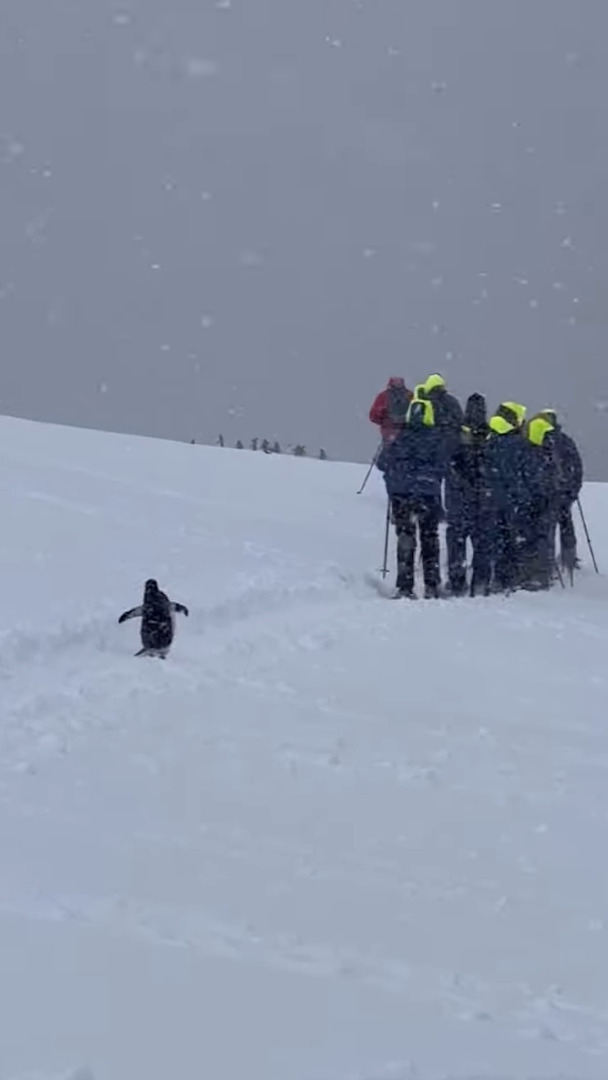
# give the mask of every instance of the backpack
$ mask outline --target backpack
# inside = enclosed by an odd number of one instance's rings
[[[405,424],[406,417],[410,401],[410,395],[404,384],[390,384],[387,388],[387,414],[389,419],[396,424]]]

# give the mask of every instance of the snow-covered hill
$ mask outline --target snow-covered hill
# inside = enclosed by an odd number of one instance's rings
[[[368,583],[382,556],[384,497],[378,477],[358,499],[361,467],[216,450],[4,420],[0,421],[0,1080],[438,1080],[442,1078],[605,1080],[608,1073],[608,672],[608,588],[587,566],[573,590],[489,600],[389,604]],[[138,624],[116,625],[119,612],[137,603],[149,575],[190,608],[167,662],[135,659]],[[586,489],[585,501],[600,563],[608,567],[608,496],[600,487]]]

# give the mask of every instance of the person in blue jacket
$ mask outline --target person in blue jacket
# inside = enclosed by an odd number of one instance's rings
[[[445,463],[443,441],[435,422],[433,404],[429,401],[414,398],[409,407],[404,428],[393,442],[385,446],[378,459],[377,466],[383,472],[397,536],[397,595],[415,599],[414,583],[417,534],[419,530],[426,599],[440,596],[440,567],[439,524],[442,512],[441,489]]]
[[[444,377],[437,373],[429,375],[423,386],[424,390],[423,397],[431,402],[434,412],[434,423],[439,432],[443,446],[444,460],[446,470],[452,455],[459,443],[461,427],[464,422],[462,408],[458,400],[447,391],[446,383]]]
[[[554,453],[556,468],[557,494],[556,517],[560,535],[560,560],[564,569],[571,573],[578,566],[577,541],[572,512],[573,507],[580,495],[584,474],[582,458],[574,440],[564,432],[554,409],[544,408],[540,414],[552,425]]]
[[[490,555],[485,571],[475,585],[487,594],[492,588],[496,591],[510,591],[518,585],[521,571],[520,564],[521,557],[520,528],[531,499],[531,492],[534,486],[531,470],[530,448],[523,432],[526,408],[515,402],[503,402],[489,421],[489,433],[485,450],[485,463],[487,490],[487,513],[490,525],[489,529]]]
[[[529,463],[528,480],[528,503],[520,517],[519,533],[521,541],[520,579],[519,584],[523,589],[550,589],[555,567],[555,532],[557,520],[558,492],[558,475],[553,423],[542,414],[538,414],[529,420],[525,427]]]
[[[473,549],[473,570],[470,591],[474,597],[477,590],[477,583],[488,580],[489,542],[488,538],[487,491],[485,453],[489,429],[487,418],[485,397],[475,392],[467,400],[459,444],[453,452],[449,466],[449,480],[446,484],[447,518],[446,540],[447,544],[449,587],[453,596],[465,595],[467,588],[466,568],[467,562],[467,540],[471,541]]]
[[[434,423],[441,439],[444,466],[442,519],[450,523],[450,507],[457,495],[452,489],[453,479],[450,468],[452,456],[459,446],[462,426],[464,421],[462,408],[457,398],[448,392],[444,377],[438,373],[433,373],[424,381],[421,397],[431,402],[434,412]]]

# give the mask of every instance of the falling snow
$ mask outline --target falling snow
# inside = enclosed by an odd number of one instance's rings
[[[217,75],[219,71],[219,66],[218,62],[212,59],[204,58],[188,58],[184,63],[187,76],[193,80],[211,78]]]

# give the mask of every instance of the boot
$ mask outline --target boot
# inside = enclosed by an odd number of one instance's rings
[[[397,596],[409,598],[414,598],[414,583],[413,578],[408,568],[399,563],[396,584],[395,588]]]
[[[417,596],[413,588],[397,588],[395,595],[395,599],[401,599],[416,600]]]
[[[462,579],[452,580],[449,582],[446,590],[448,595],[456,598],[467,596],[467,587],[466,578]]]

